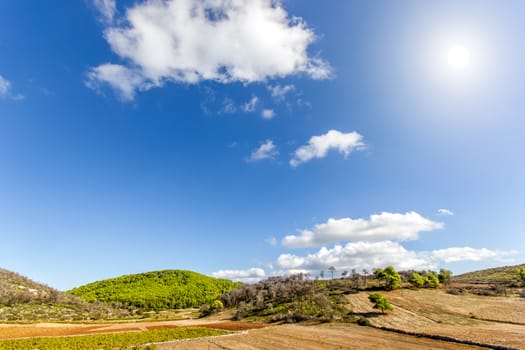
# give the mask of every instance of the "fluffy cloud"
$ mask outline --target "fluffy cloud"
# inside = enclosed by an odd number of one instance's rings
[[[438,215],[449,216],[455,215],[454,214],[451,210],[447,209],[438,209],[437,212]]]
[[[354,219],[350,218],[334,219],[330,218],[326,223],[318,224],[311,230],[300,230],[300,235],[289,235],[283,238],[282,244],[288,247],[295,248],[319,246],[341,241],[376,241],[389,240],[402,241],[418,239],[419,232],[436,230],[443,227],[442,223],[432,221],[423,217],[416,212],[411,211],[404,214],[383,212],[384,213],[371,215],[369,219]]]
[[[212,276],[216,278],[223,278],[246,283],[251,283],[256,282],[266,277],[266,274],[264,270],[260,268],[249,268],[251,269],[239,270],[220,270],[212,273]]]
[[[329,64],[320,58],[311,58],[306,50],[317,37],[301,18],[290,17],[278,1],[268,0],[168,0],[141,2],[126,10],[124,18],[115,21],[105,30],[104,35],[112,50],[125,61],[126,65],[105,64],[91,69],[88,75],[87,87],[99,89],[103,84],[108,84],[119,92],[121,97],[128,100],[133,99],[135,91],[163,85],[167,81],[187,83],[197,83],[206,79],[223,83],[234,82],[252,83],[295,74],[304,74],[314,79],[326,79],[332,74]],[[115,14],[114,1],[96,0],[98,9],[108,18]],[[113,73],[107,74],[110,66]]]
[[[281,269],[280,273],[291,274],[297,271],[316,273],[332,265],[339,271],[354,269],[358,270],[367,269],[372,272],[375,268],[391,265],[400,270],[415,270],[436,269],[441,262],[476,261],[497,259],[518,253],[514,251],[494,251],[484,248],[479,249],[468,247],[459,248],[455,247],[429,252],[417,252],[408,250],[399,243],[391,241],[371,242],[349,242],[345,245],[336,245],[331,249],[324,247],[315,253],[304,256],[289,254],[281,254],[277,260],[277,266]]]
[[[110,84],[117,92],[123,100],[132,100],[134,97],[137,90],[148,90],[152,85],[136,70],[130,69],[124,66],[115,64],[108,63],[90,69],[90,70],[87,74],[88,79],[86,82],[86,86],[96,91],[102,91],[101,88],[104,83]]]
[[[276,115],[274,111],[275,110],[269,109],[263,109],[261,113],[261,115],[263,118],[268,120],[273,119]]]
[[[282,86],[278,84],[274,86],[270,85],[267,88],[273,98],[278,102],[283,101],[288,93],[295,90],[295,86],[293,85],[286,85]]]
[[[247,161],[256,161],[266,159],[272,159],[276,157],[279,153],[275,145],[274,145],[272,140],[266,140],[262,145],[253,151]]]
[[[257,105],[259,100],[257,96],[252,96],[252,98],[247,102],[243,105],[242,105],[241,109],[245,112],[251,112],[255,111]]]
[[[435,268],[434,263],[422,254],[407,250],[397,242],[388,241],[376,242],[362,242],[351,242],[344,245],[335,245],[331,250],[325,247],[321,248],[318,252],[304,256],[300,256],[291,254],[283,254],[278,257],[277,264],[281,269],[290,270],[295,270],[302,269],[310,271],[318,271],[326,268],[330,266],[335,266],[338,270],[365,269],[372,269],[385,266],[390,265],[402,270],[415,269],[428,269]]]
[[[291,167],[296,167],[301,164],[309,161],[315,158],[322,158],[326,156],[329,150],[334,149],[347,156],[354,150],[364,149],[363,136],[356,132],[345,133],[335,130],[330,130],[325,134],[311,137],[308,144],[302,146],[296,150],[290,162]]]
[[[506,256],[517,254],[517,251],[496,251],[490,250],[486,248],[477,249],[469,247],[453,247],[449,248],[437,250],[432,251],[432,258],[443,261],[447,263],[462,261],[480,261],[490,259],[500,259]]]

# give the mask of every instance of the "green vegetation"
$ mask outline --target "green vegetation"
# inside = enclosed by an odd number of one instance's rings
[[[452,271],[445,269],[440,269],[439,276],[438,274],[439,282],[443,284],[448,284],[451,282],[452,272]]]
[[[525,283],[525,267],[522,267],[517,269],[517,273],[520,280]]]
[[[200,311],[202,317],[208,316],[208,315],[216,313],[220,311],[224,308],[223,303],[219,300],[215,300],[210,304],[205,304],[201,306]]]
[[[220,297],[224,307],[237,308],[235,316],[237,320],[249,318],[274,322],[295,322],[307,320],[327,321],[345,317],[348,312],[344,307],[344,299],[343,295],[345,291],[340,289],[341,280],[326,281],[310,280],[303,273],[286,277],[272,277],[266,280],[250,285],[243,285]]]
[[[421,287],[425,284],[425,280],[421,274],[415,271],[411,274],[409,281],[410,283],[416,287]]]
[[[218,296],[231,290],[240,284],[229,280],[213,278],[190,271],[178,270],[164,270],[123,276],[92,283],[74,289],[68,292],[85,300],[94,302],[99,301],[121,307],[133,307],[151,310],[173,309],[178,308],[199,307],[203,304],[210,303]]]
[[[0,350],[30,350],[34,349],[45,350],[81,350],[110,349],[114,350],[135,349],[154,349],[155,345],[146,345],[146,344],[199,337],[223,335],[228,332],[205,328],[193,327],[187,328],[176,328],[151,330],[140,332],[134,332],[107,334],[67,337],[55,337],[33,338],[10,340],[0,340]]]
[[[374,277],[379,280],[385,281],[385,289],[390,290],[396,289],[401,287],[401,283],[402,281],[401,277],[397,271],[391,266],[387,266],[384,270],[380,268],[376,269],[374,273]]]
[[[377,293],[373,293],[369,295],[369,299],[374,305],[373,307],[376,309],[380,309],[382,313],[384,313],[386,309],[388,311],[392,311],[393,309],[388,300],[379,294]]]

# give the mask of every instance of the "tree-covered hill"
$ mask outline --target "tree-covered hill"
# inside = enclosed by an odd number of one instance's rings
[[[196,307],[212,301],[218,296],[231,290],[240,284],[229,280],[212,278],[195,272],[182,270],[164,270],[128,275],[95,282],[73,289],[67,292],[89,301],[100,301],[121,306],[132,306],[141,308],[158,310],[162,309]]]
[[[519,269],[525,268],[525,264],[520,264],[522,265],[506,266],[493,268],[471,272],[470,272],[452,277],[453,282],[466,283],[511,283],[519,281],[519,277],[518,272]]]

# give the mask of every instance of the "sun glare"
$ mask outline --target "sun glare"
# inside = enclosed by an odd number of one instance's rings
[[[461,46],[454,46],[449,49],[448,54],[448,62],[450,66],[456,69],[461,69],[467,67],[470,61],[470,52],[465,47]]]

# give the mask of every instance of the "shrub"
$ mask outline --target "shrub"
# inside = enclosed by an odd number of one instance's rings
[[[377,293],[373,293],[369,295],[369,299],[373,304],[374,302],[374,309],[380,309],[382,313],[384,313],[386,309],[388,311],[392,311],[393,309],[388,300],[379,294]]]
[[[385,287],[388,291],[389,290],[395,289],[401,287],[401,277],[397,271],[395,270],[393,266],[387,266],[384,270],[379,268],[374,273],[375,278],[385,281],[386,284]]]
[[[357,320],[357,324],[361,326],[370,326],[371,324],[369,319],[365,318],[360,318]]]

